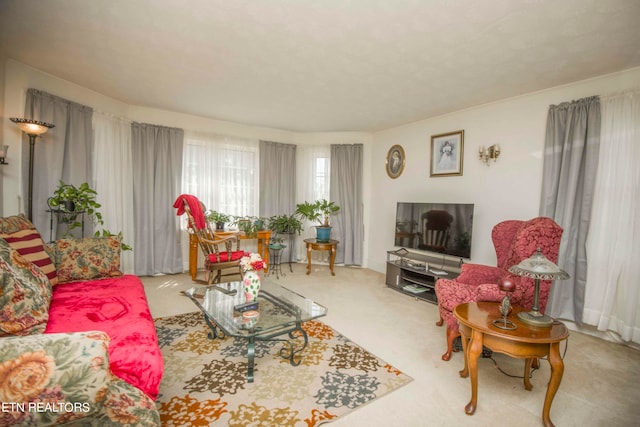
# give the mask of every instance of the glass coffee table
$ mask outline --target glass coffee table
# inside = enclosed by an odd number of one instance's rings
[[[257,300],[257,307],[242,307],[246,304],[242,282],[233,282],[215,285],[194,287],[184,292],[203,312],[205,321],[210,328],[209,339],[215,339],[229,336],[246,339],[248,347],[248,382],[253,382],[254,373],[255,341],[278,341],[284,343],[279,355],[288,360],[293,367],[299,365],[301,358],[300,353],[306,348],[308,341],[307,334],[302,328],[302,323],[327,315],[327,308],[283,286],[263,280]]]

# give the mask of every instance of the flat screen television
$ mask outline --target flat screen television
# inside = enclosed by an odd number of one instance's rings
[[[444,203],[425,203],[397,202],[395,230],[395,246],[400,246],[408,248],[440,253],[456,257],[470,258],[471,251],[474,205],[470,204]]]

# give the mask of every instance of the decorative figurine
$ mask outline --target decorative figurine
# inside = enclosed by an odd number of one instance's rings
[[[497,319],[493,321],[493,325],[499,328],[507,330],[513,330],[517,329],[516,324],[511,321],[507,319],[507,317],[511,310],[511,305],[509,295],[509,293],[514,291],[516,287],[515,282],[508,278],[504,278],[506,279],[502,279],[498,285],[500,289],[505,292],[505,296],[499,306],[499,309],[503,319]]]

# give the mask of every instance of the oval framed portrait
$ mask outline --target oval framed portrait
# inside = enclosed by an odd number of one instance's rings
[[[405,166],[405,161],[406,161],[404,149],[399,145],[393,145],[389,150],[387,155],[386,162],[386,170],[389,177],[393,179],[398,178],[402,173]]]

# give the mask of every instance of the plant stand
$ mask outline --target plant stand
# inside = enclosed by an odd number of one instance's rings
[[[280,245],[278,246],[269,246],[269,250],[270,254],[271,264],[269,269],[265,276],[269,276],[275,274],[277,279],[279,279],[281,275],[285,277],[285,272],[282,272],[281,261],[283,250],[288,246],[284,245]]]
[[[66,224],[68,229],[70,223],[77,221],[81,222],[81,236],[79,237],[84,237],[85,227],[85,217],[84,215],[85,211],[71,212],[66,211],[58,209],[51,209],[47,210],[50,214],[50,243],[58,239],[57,232],[58,226],[62,224]],[[55,218],[55,227],[54,224],[54,216]],[[55,231],[55,239],[54,236],[54,229]]]

